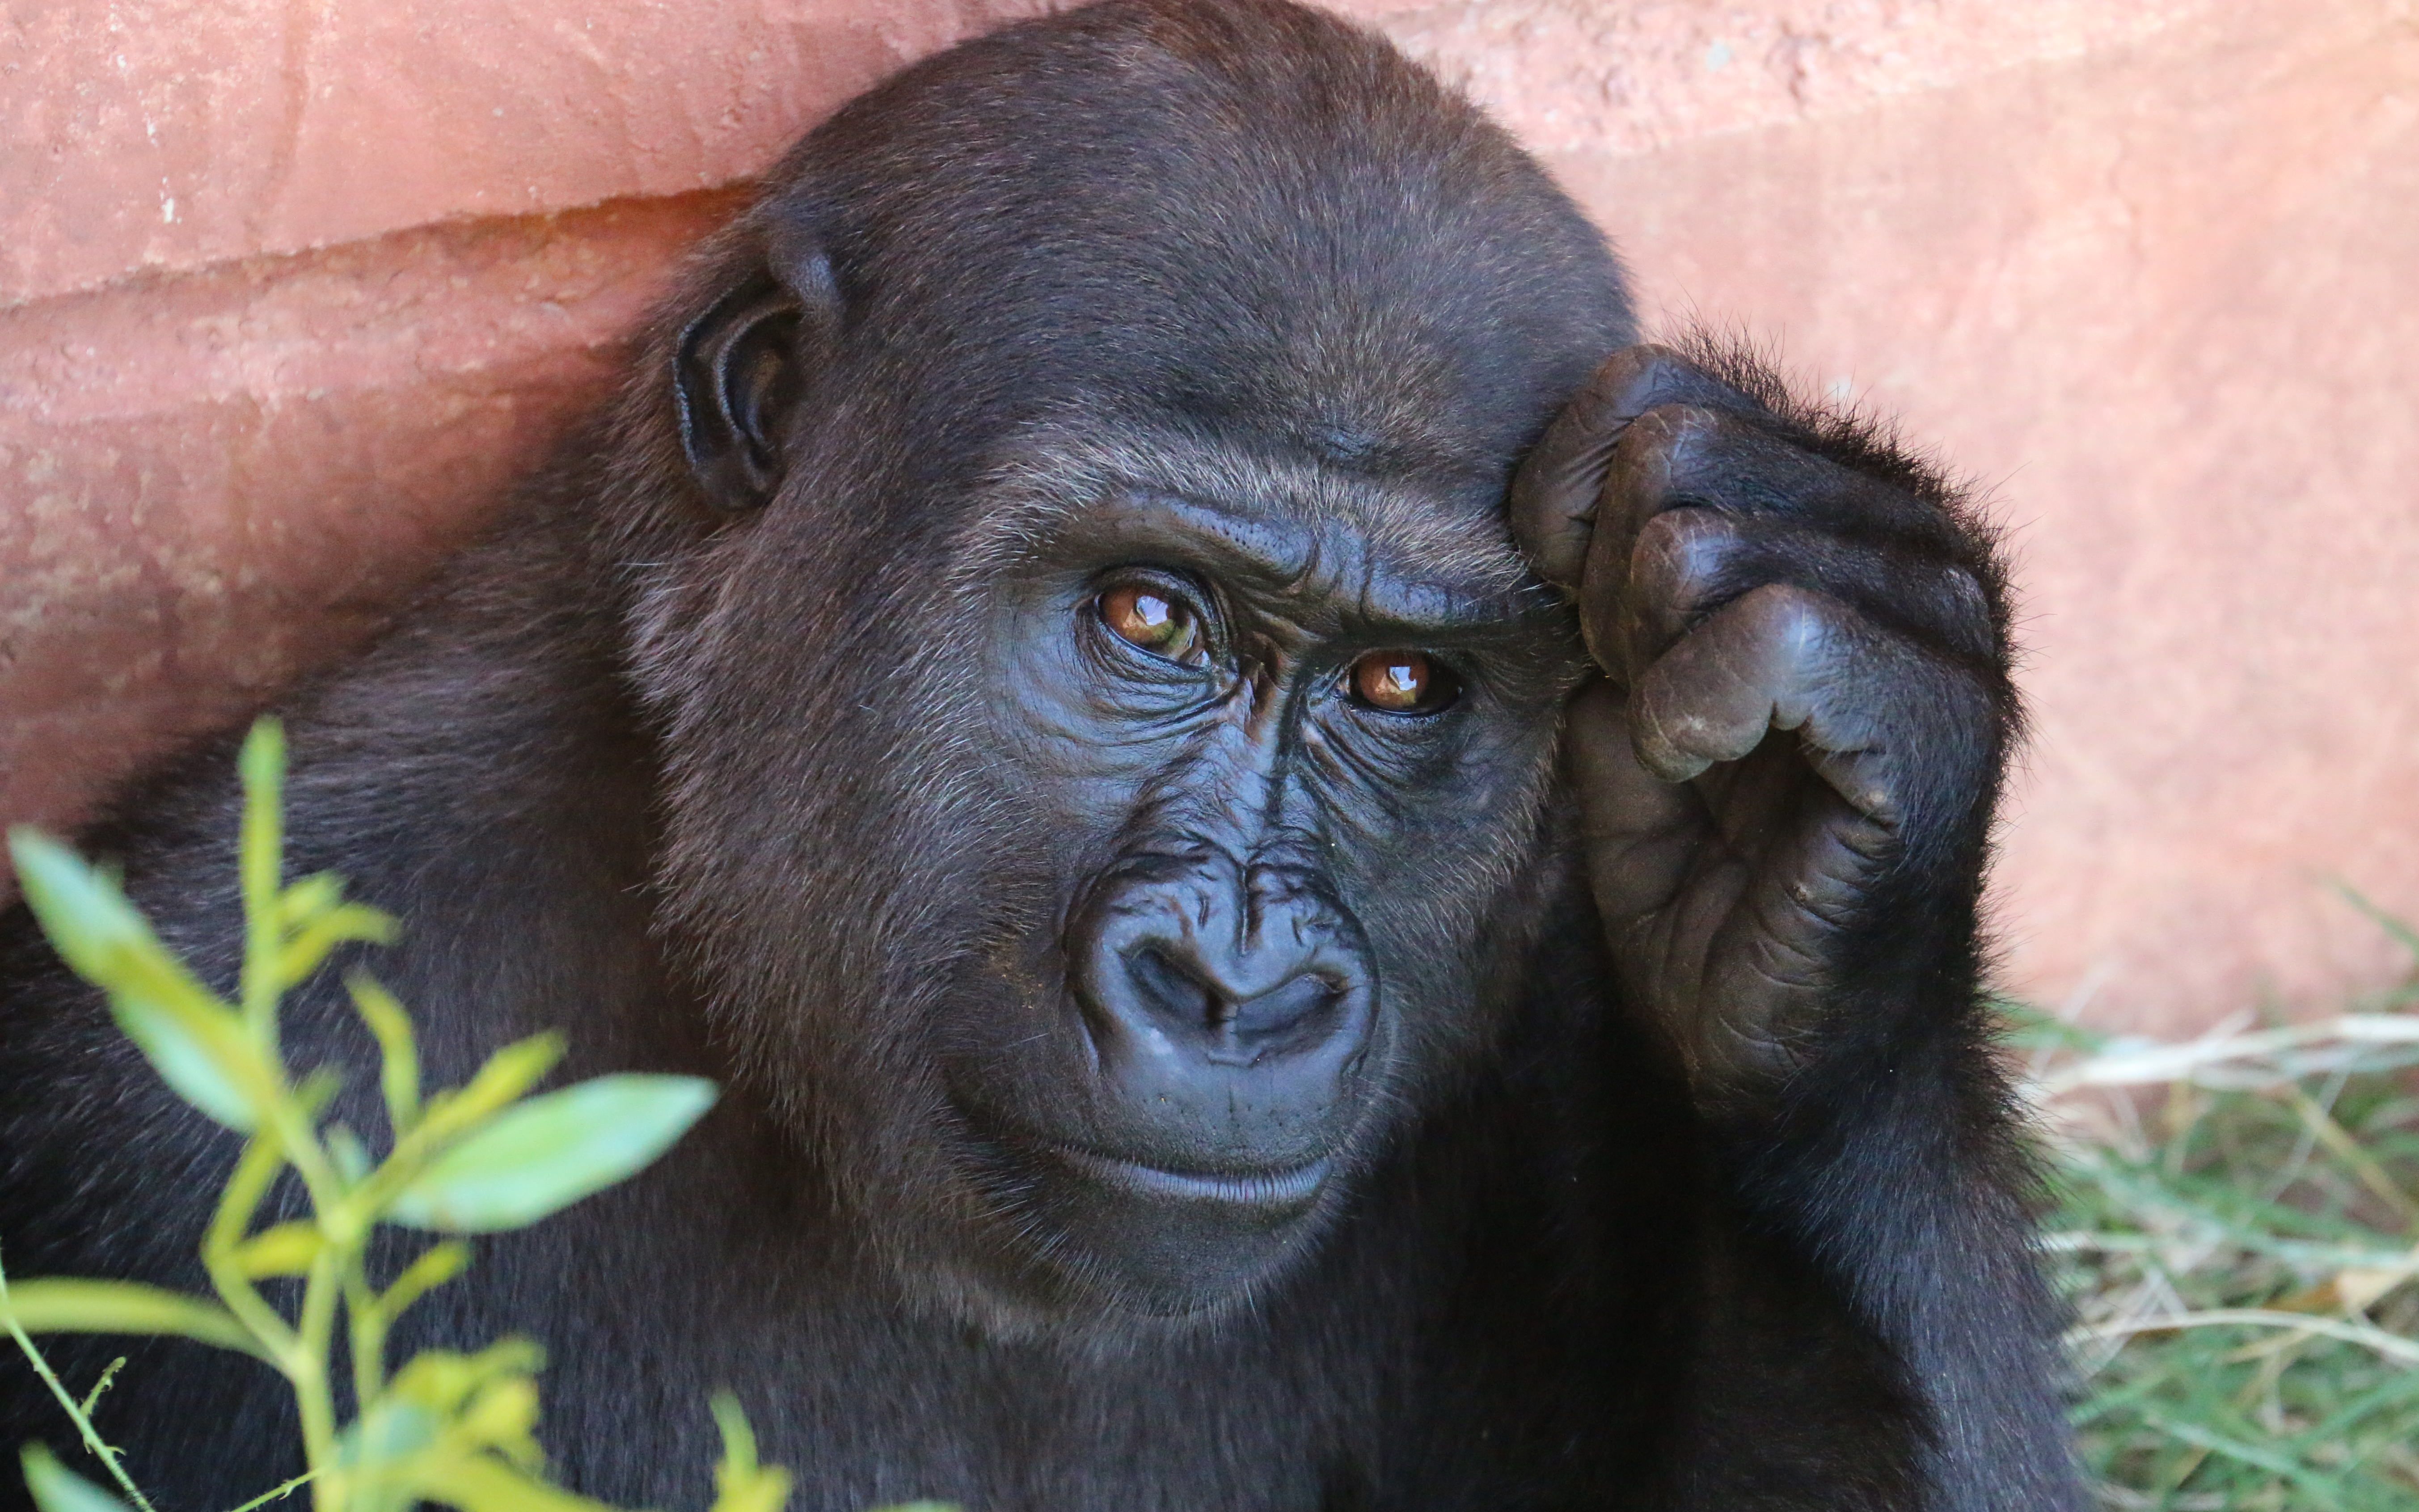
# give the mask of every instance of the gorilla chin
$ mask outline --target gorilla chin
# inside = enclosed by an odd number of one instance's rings
[[[1228,1173],[1183,1172],[1063,1146],[1043,1153],[1033,1168],[1038,1190],[1029,1202],[1062,1242],[1055,1264],[1083,1288],[1121,1312],[1170,1319],[1205,1319],[1224,1313],[1312,1249],[1338,1162],[1325,1157],[1290,1169]]]
[[[1019,1317],[1046,1316],[1053,1333],[1126,1319],[1204,1323],[1226,1314],[1313,1254],[1347,1199],[1358,1140],[1286,1163],[1203,1165],[1158,1149],[1145,1153],[1107,1149],[1089,1130],[1060,1138],[1022,1127],[1013,1133],[978,1134],[986,1154],[976,1183],[1012,1237],[981,1267],[980,1290]],[[978,1116],[967,1119],[979,1132],[999,1127],[997,1119]]]

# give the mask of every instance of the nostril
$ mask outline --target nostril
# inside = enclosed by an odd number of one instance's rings
[[[1219,985],[1203,980],[1200,971],[1155,942],[1132,950],[1123,961],[1129,1003],[1168,1030],[1206,1047],[1211,1058],[1223,1060],[1238,1055],[1251,1060],[1272,1051],[1281,1053],[1323,1040],[1338,1028],[1345,990],[1325,975],[1302,971],[1268,990],[1236,999]]]
[[[1216,994],[1169,958],[1158,945],[1148,945],[1131,953],[1126,960],[1126,972],[1139,1005],[1151,1014],[1174,1026],[1195,1033],[1214,1029],[1225,1016],[1224,1004]]]
[[[1322,1038],[1331,1030],[1343,995],[1339,986],[1323,977],[1306,973],[1295,977],[1271,990],[1233,1005],[1229,1031],[1237,1040],[1256,1044],[1290,1038]]]

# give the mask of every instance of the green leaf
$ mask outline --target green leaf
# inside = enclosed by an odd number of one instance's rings
[[[754,1474],[759,1469],[758,1447],[752,1428],[735,1394],[726,1389],[712,1394],[709,1405],[724,1444],[724,1455],[716,1476]]]
[[[347,903],[329,910],[306,925],[280,948],[277,957],[276,982],[281,991],[297,985],[310,977],[336,946],[348,942],[391,943],[395,934],[395,922],[390,916],[364,904]]]
[[[781,1512],[792,1489],[792,1477],[783,1468],[760,1466],[755,1435],[735,1396],[727,1390],[714,1394],[710,1405],[724,1442],[724,1456],[715,1471],[716,1495],[711,1512]]]
[[[412,1489],[425,1497],[449,1503],[469,1512],[613,1512],[608,1505],[544,1484],[500,1459],[483,1455],[450,1459],[420,1470],[412,1476]]]
[[[283,1149],[272,1133],[252,1137],[225,1183],[203,1245],[205,1257],[218,1252],[230,1254],[243,1242],[254,1219],[274,1180],[286,1165]]]
[[[177,1292],[133,1283],[61,1278],[46,1278],[9,1283],[7,1304],[20,1326],[29,1334],[67,1332],[181,1336],[266,1359],[260,1346],[232,1314],[212,1304]]]
[[[565,1048],[562,1035],[548,1030],[507,1045],[494,1053],[464,1088],[432,1097],[423,1122],[429,1137],[451,1136],[473,1125],[519,1098],[558,1063]]]
[[[532,1434],[540,1415],[539,1396],[535,1381],[525,1375],[486,1383],[465,1403],[452,1424],[448,1425],[448,1434],[455,1443],[476,1444],[532,1471],[542,1471],[545,1458]]]
[[[279,916],[286,898],[281,887],[283,837],[282,785],[286,755],[282,725],[275,718],[264,717],[254,721],[240,750],[239,766],[244,796],[239,844],[239,877],[245,921],[245,948],[239,994],[246,1024],[264,1043],[274,1042],[277,992],[276,960],[284,932]]]
[[[239,756],[239,771],[245,798],[239,841],[239,872],[248,917],[273,925],[282,903],[279,885],[283,835],[282,788],[286,754],[282,722],[264,716],[251,726]]]
[[[235,1253],[236,1265],[244,1275],[255,1278],[282,1275],[300,1275],[307,1272],[325,1245],[323,1237],[315,1223],[300,1220],[279,1224],[244,1241]]]
[[[395,1199],[387,1214],[394,1222],[446,1231],[483,1232],[522,1227],[645,1167],[675,1141],[713,1104],[716,1088],[701,1078],[644,1074],[621,1074],[597,1078],[517,1104],[436,1158]]]
[[[338,1122],[329,1126],[324,1136],[329,1154],[338,1172],[347,1183],[357,1186],[370,1174],[374,1164],[360,1137],[345,1124]]]
[[[288,931],[299,930],[343,903],[343,881],[332,872],[322,872],[304,877],[286,887],[278,899],[275,915],[279,927]]]
[[[291,1094],[293,1103],[307,1124],[316,1125],[337,1092],[341,1091],[346,1078],[336,1067],[323,1066],[315,1069],[295,1084]]]
[[[112,1493],[65,1469],[47,1449],[39,1444],[27,1444],[21,1453],[25,1484],[40,1512],[131,1512],[127,1504]]]
[[[408,1462],[437,1445],[442,1422],[439,1415],[422,1403],[391,1397],[379,1401],[344,1431],[342,1458],[347,1463],[374,1471]]]
[[[470,1256],[467,1246],[457,1242],[448,1241],[435,1244],[411,1261],[378,1299],[378,1306],[389,1319],[397,1317],[429,1291],[455,1279],[466,1268]]]
[[[266,1097],[270,1078],[239,1019],[171,956],[116,883],[88,866],[70,850],[28,828],[12,829],[8,844],[27,902],[52,943],[73,970],[106,992],[115,1020],[166,1082],[185,1100],[225,1126],[247,1133],[256,1126],[255,1094]]]
[[[349,972],[345,982],[360,1015],[377,1039],[381,1052],[380,1085],[394,1138],[399,1139],[410,1131],[420,1118],[420,1069],[414,1031],[408,1014],[396,998],[366,972]]]
[[[722,1469],[716,1472],[716,1496],[710,1512],[783,1512],[793,1488],[792,1475],[778,1467],[754,1470],[740,1475]],[[935,1508],[933,1512],[951,1512],[945,1508]]]
[[[450,1417],[482,1387],[498,1380],[533,1375],[544,1366],[545,1352],[533,1340],[510,1335],[471,1355],[434,1349],[416,1353],[396,1374],[390,1392],[393,1398],[413,1400],[441,1417]]]

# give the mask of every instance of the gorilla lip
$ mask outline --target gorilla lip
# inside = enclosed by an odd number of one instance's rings
[[[1086,1177],[1135,1196],[1282,1211],[1307,1207],[1321,1190],[1332,1168],[1332,1160],[1323,1157],[1295,1167],[1235,1175],[1179,1172],[1070,1147],[1054,1145],[1051,1149],[1065,1163]]]

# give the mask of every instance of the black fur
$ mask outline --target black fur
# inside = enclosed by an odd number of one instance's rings
[[[519,1034],[564,1028],[575,1075],[627,1067],[701,1072],[728,1088],[708,1122],[642,1178],[510,1238],[418,1310],[398,1349],[530,1333],[549,1349],[544,1441],[567,1485],[626,1504],[697,1504],[714,1452],[707,1392],[732,1386],[813,1512],[932,1496],[989,1508],[2060,1507],[2075,1504],[2018,1195],[2026,1180],[1978,1002],[1975,908],[1997,748],[1937,867],[1841,960],[1835,1002],[1856,1023],[1758,1119],[1710,1117],[1672,1051],[1620,1003],[1554,763],[1555,710],[1583,671],[1567,610],[1520,570],[1502,512],[1514,464],[1605,354],[1636,339],[1619,271],[1595,232],[1504,136],[1378,41],[1279,1],[1114,0],[953,49],[875,88],[801,143],[653,326],[625,393],[376,649],[289,698],[291,872],[335,869],[407,931],[367,962],[417,1013],[440,1086]],[[1383,963],[1367,1052],[1338,1075],[1330,1180],[1306,1215],[1160,1235],[1050,1182],[1024,1145],[1057,1084],[1004,1035],[1077,967],[1073,921],[1155,862],[1227,848],[1284,860],[1345,960]],[[1316,733],[1270,737],[1327,775],[1270,788],[1268,827],[1235,839],[1242,765],[1140,795],[1019,736],[1025,711],[1063,693],[1079,750],[1125,739],[1029,628],[1118,499],[1159,526],[1163,469],[1242,497],[1310,500],[1315,538],[1464,583],[1494,618],[1463,634],[1464,711],[1379,732],[1395,769]],[[233,1144],[162,1090],[17,908],[0,919],[0,1246],[11,1273],[129,1276],[201,1288],[193,1250]],[[164,1512],[231,1506],[298,1469],[283,1388],[263,1370],[185,1346],[140,1345],[99,1416]],[[223,983],[235,974],[233,745],[215,742],[140,786],[90,835],[168,938]],[[1700,357],[1790,442],[1940,506],[2005,629],[1987,543],[1885,438],[1789,403],[1763,372]],[[1097,1119],[1186,1169],[1260,1171],[1271,1128],[1239,1119],[1222,1155],[1194,1129],[1137,1124],[1108,1096]],[[370,1058],[340,992],[322,980],[289,1005],[288,1052],[301,1064]],[[0,1437],[71,1446],[31,1375],[0,1362]],[[1237,699],[1275,677],[1236,615]],[[59,1341],[54,1354],[80,1382],[125,1341]]]

